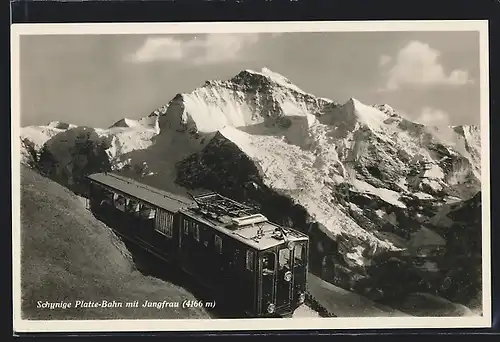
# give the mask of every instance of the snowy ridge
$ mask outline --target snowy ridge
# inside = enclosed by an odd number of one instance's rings
[[[67,124],[55,121],[50,123],[46,126],[29,126],[21,128],[22,154],[22,162],[26,164],[33,163],[35,158],[39,157],[41,151],[44,147],[50,152],[55,154],[57,159],[63,160],[67,162],[71,159],[67,151],[74,147],[77,142],[82,139],[88,139],[93,141],[97,144],[101,144],[106,146],[106,153],[111,161],[122,155],[138,149],[144,149],[152,145],[152,139],[160,132],[157,117],[147,117],[138,120],[122,119],[108,129],[97,128],[81,127],[71,124]],[[95,132],[96,136],[92,136]]]
[[[300,93],[306,94],[304,91],[292,83],[292,82],[282,75],[278,73],[274,72],[269,69],[265,67],[263,68],[262,68],[261,72],[257,72],[252,70],[245,70],[246,72],[264,76],[268,78],[273,82],[280,85],[280,86],[287,87],[296,91]]]
[[[37,149],[40,149],[47,140],[56,135],[64,131],[63,129],[55,128],[49,125],[45,126],[31,126],[23,127],[21,131],[21,140],[27,139],[34,144]]]
[[[214,132],[227,126],[240,127],[249,126],[266,123],[284,116],[292,117],[296,116],[305,117],[320,110],[323,106],[334,103],[325,99],[320,99],[304,92],[282,76],[264,68],[262,74],[249,70],[243,71],[228,81],[208,81],[201,87],[188,94],[178,94],[169,104],[154,111],[162,116],[166,116],[167,124],[173,127],[188,127],[202,133]]]
[[[476,176],[480,177],[481,172],[480,168],[481,152],[481,135],[480,130],[478,126],[466,125],[456,126],[452,127],[455,132],[459,134],[460,140],[463,138],[463,141],[465,152],[463,152],[475,167]]]
[[[109,128],[113,128],[118,127],[148,129],[158,130],[158,134],[159,132],[158,120],[156,116],[150,116],[137,120],[126,118],[124,118],[118,121]]]

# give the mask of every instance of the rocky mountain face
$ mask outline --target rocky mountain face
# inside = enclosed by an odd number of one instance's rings
[[[464,209],[474,213],[463,217],[480,219],[480,141],[479,128],[472,126],[461,126],[439,129],[418,124],[400,115],[388,105],[366,105],[353,98],[343,105],[305,92],[284,77],[267,69],[258,72],[246,70],[226,81],[209,81],[189,94],[178,94],[168,103],[141,120],[123,119],[108,129],[95,129],[58,125],[22,128],[23,161],[69,187],[81,181],[83,175],[103,169],[114,169],[154,186],[176,192],[211,190],[260,207],[262,212],[271,219],[308,233],[311,238],[311,270],[328,281],[382,300],[390,300],[414,292],[438,292],[449,299],[464,302],[462,293],[477,290],[476,284],[453,289],[448,280],[455,262],[460,262],[452,255],[478,255],[475,246],[465,243],[471,234],[480,244],[481,222],[466,222],[456,216]],[[480,259],[468,259],[475,269],[481,269]],[[407,289],[395,273],[406,277]],[[398,283],[404,291],[393,290]],[[459,230],[447,225],[461,225]]]

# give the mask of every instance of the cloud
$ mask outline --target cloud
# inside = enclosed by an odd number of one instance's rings
[[[456,144],[456,134],[452,127],[449,114],[442,110],[428,107],[424,107],[416,121],[427,126],[426,131],[434,136],[433,137],[445,143],[450,144],[457,148],[461,148]]]
[[[436,85],[461,86],[474,82],[469,77],[468,71],[456,69],[447,74],[443,65],[439,63],[440,52],[432,48],[428,44],[418,41],[411,41],[403,48],[398,53],[392,66],[387,72],[387,80],[385,86],[382,90],[387,91],[393,91],[398,89],[402,86],[409,85],[417,86]],[[379,65],[384,66],[391,62],[390,56],[382,56]]]
[[[380,58],[379,62],[379,66],[382,67],[388,64],[392,61],[392,57],[388,55],[382,55]]]
[[[131,55],[127,56],[127,61],[138,63],[146,63],[156,61],[184,61],[196,64],[207,64],[220,63],[235,60],[244,57],[243,53],[246,48],[256,43],[259,38],[258,34],[248,34],[209,34],[201,36],[197,36],[190,39],[182,39],[178,37],[148,37],[144,43]]]
[[[415,120],[418,122],[427,126],[446,127],[450,125],[450,119],[449,114],[442,110],[428,107],[422,109],[420,116]]]

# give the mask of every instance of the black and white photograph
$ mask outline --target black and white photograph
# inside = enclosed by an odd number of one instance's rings
[[[311,22],[131,24],[12,24],[12,149],[14,330],[18,332],[251,330],[470,327],[491,327],[488,40],[487,21]]]

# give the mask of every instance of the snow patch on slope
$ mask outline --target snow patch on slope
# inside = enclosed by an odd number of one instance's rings
[[[115,127],[108,129],[97,129],[95,130],[99,137],[111,140],[111,146],[106,151],[110,159],[113,160],[120,156],[135,150],[141,150],[150,147],[153,143],[153,139],[159,132],[159,130],[152,128],[148,128],[142,125],[134,125],[136,126],[122,127]]]
[[[261,122],[258,118],[253,117],[252,110],[248,105],[242,101],[225,101],[224,98],[237,97],[242,97],[244,94],[237,92],[235,95],[228,90],[223,88],[217,91],[212,88],[203,87],[198,89],[191,94],[183,96],[183,104],[185,109],[182,115],[182,122],[186,124],[190,123],[194,123],[198,131],[203,133],[214,132],[228,125],[236,127]]]
[[[115,125],[107,129],[82,127],[71,124],[67,124],[56,121],[50,123],[46,126],[29,126],[21,128],[21,140],[32,144],[32,147],[28,147],[25,142],[22,145],[22,162],[26,164],[32,162],[30,158],[30,153],[40,154],[41,150],[45,146],[53,153],[55,158],[59,158],[63,161],[67,161],[71,158],[67,155],[75,145],[77,140],[81,137],[82,133],[91,131],[96,133],[103,143],[109,142],[110,146],[106,150],[109,159],[113,160],[122,155],[138,149],[145,149],[149,147],[153,144],[153,138],[159,134],[158,117],[149,117],[138,120],[125,119],[118,121],[124,124],[123,126]],[[28,148],[33,148],[35,151],[28,151]]]
[[[353,184],[357,190],[370,194],[375,195],[386,202],[398,207],[402,208],[406,208],[405,204],[399,200],[400,194],[394,191],[388,189],[382,188],[377,188],[363,181],[357,179],[353,179]]]
[[[35,146],[38,149],[42,148],[43,144],[51,138],[56,135],[64,131],[63,129],[56,128],[52,126],[28,126],[26,127],[22,127],[20,136],[22,140],[27,139],[31,141]]]
[[[121,119],[111,126],[110,125],[109,129],[116,128],[129,128],[150,129],[159,130],[158,121],[157,115],[150,115],[152,116],[145,117],[138,120],[126,118]]]
[[[219,132],[229,140],[236,144],[241,150],[257,164],[262,171],[264,183],[272,189],[284,191],[299,204],[303,206],[318,223],[327,235],[334,239],[339,235],[343,233],[351,234],[367,240],[376,241],[381,246],[387,249],[395,248],[390,242],[378,240],[373,234],[362,229],[347,215],[336,206],[331,204],[331,190],[323,182],[322,175],[314,165],[315,157],[310,151],[305,151],[296,146],[291,146],[287,143],[273,137],[252,135],[242,132],[233,127],[227,127]],[[354,257],[354,253],[351,257],[357,260],[362,256]],[[385,192],[382,196],[388,197]]]
[[[375,108],[371,106],[368,106],[353,98],[351,98],[348,103],[352,108],[354,113],[358,118],[358,120],[362,122],[366,125],[372,130],[376,132],[384,131],[385,126],[384,122],[387,118],[387,114],[386,114]]]

